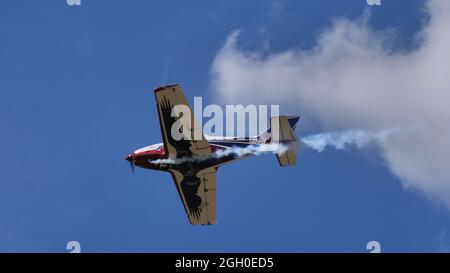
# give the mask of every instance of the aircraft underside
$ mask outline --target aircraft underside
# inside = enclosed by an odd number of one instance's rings
[[[173,138],[171,128],[184,116],[172,117],[172,110],[175,105],[187,106],[192,116],[194,116],[181,88],[178,84],[156,88],[155,93],[163,143],[153,145],[139,149],[126,157],[132,167],[136,166],[144,168],[165,171],[171,174],[188,217],[191,224],[216,224],[216,174],[219,167],[225,164],[254,155],[250,152],[234,152],[236,147],[245,148],[251,146],[269,143],[281,144],[294,143],[296,139],[293,131],[298,120],[299,116],[290,116],[272,117],[271,121],[272,127],[262,135],[252,138],[208,138],[201,134],[199,139],[194,138],[201,129],[193,117],[189,126],[178,127],[181,133],[187,134],[188,138]],[[281,166],[295,165],[295,145],[290,145],[287,149],[276,153]],[[273,135],[272,130],[277,133]]]

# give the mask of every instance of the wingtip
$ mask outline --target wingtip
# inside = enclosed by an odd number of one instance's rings
[[[169,88],[179,86],[179,84],[170,84],[172,85],[168,85],[160,86],[154,89],[155,93],[156,92]]]

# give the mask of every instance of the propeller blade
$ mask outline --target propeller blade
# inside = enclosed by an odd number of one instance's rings
[[[135,174],[135,166],[133,161],[129,161],[130,163],[131,170],[133,175]]]

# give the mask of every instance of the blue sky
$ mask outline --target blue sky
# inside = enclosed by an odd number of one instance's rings
[[[270,42],[269,52],[279,52],[296,46],[313,47],[317,35],[337,17],[358,18],[368,7],[364,0],[338,1],[163,1],[98,1],[82,0],[82,6],[70,7],[63,0],[41,1],[4,1],[0,13],[0,149],[3,155],[0,162],[0,252],[64,252],[67,241],[78,240],[85,252],[207,252],[211,251],[268,252],[366,252],[366,242],[378,240],[384,252],[446,251],[450,243],[450,220],[448,210],[431,202],[416,191],[404,189],[398,178],[392,174],[373,146],[360,150],[351,148],[343,151],[328,150],[322,153],[304,149],[299,152],[297,167],[280,168],[274,156],[261,156],[223,167],[218,171],[217,225],[204,227],[190,226],[170,176],[161,172],[138,170],[133,177],[124,158],[125,153],[161,140],[153,93],[154,86],[171,83],[182,83],[187,97],[203,96],[205,102],[223,104],[211,91],[211,64],[230,33],[241,28],[240,47],[259,51],[266,40]],[[373,7],[369,24],[375,29],[394,28],[397,34],[396,47],[409,49],[413,44],[413,37],[423,20],[423,1],[406,1],[383,1],[381,7]],[[302,135],[310,132],[300,123],[296,133]]]

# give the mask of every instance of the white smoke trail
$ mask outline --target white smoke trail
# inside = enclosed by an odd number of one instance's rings
[[[321,133],[307,136],[301,138],[301,142],[307,146],[319,152],[323,152],[327,147],[331,147],[337,150],[341,150],[353,145],[359,148],[361,148],[369,144],[374,143],[381,145],[390,137],[394,135],[398,136],[401,133],[407,133],[416,130],[417,128],[393,128],[384,130],[374,131],[357,129],[340,132]],[[214,158],[219,159],[227,156],[234,155],[237,157],[251,156],[255,156],[268,153],[284,153],[289,147],[281,143],[268,143],[270,144],[251,145],[244,147],[239,147],[235,146],[223,150],[219,150],[207,156],[197,156],[177,158],[171,158],[154,160],[149,163],[156,164],[181,164],[187,162],[200,162]]]
[[[388,129],[377,131],[359,130],[352,130],[341,132],[337,132],[323,133],[311,135],[301,138],[301,141],[309,147],[319,152],[323,151],[328,147],[332,147],[338,150],[346,149],[345,148],[350,145],[354,145],[359,148],[371,143],[375,143],[381,145],[385,142],[387,138],[393,135],[402,132],[406,131],[396,128],[394,129]]]
[[[216,151],[214,154],[216,158],[220,158],[226,156],[234,154],[240,157],[248,155],[259,155],[267,153],[281,153],[285,152],[288,148],[287,146],[280,143],[268,143],[270,144],[251,145],[243,148],[241,147],[233,147],[228,149]]]
[[[154,160],[149,163],[155,164],[179,164],[187,162],[199,162],[213,158],[218,159],[231,155],[235,155],[237,157],[251,156],[255,156],[268,153],[281,153],[285,152],[288,148],[287,146],[280,143],[272,143],[268,144],[252,145],[245,147],[238,147],[234,146],[223,150],[219,150],[215,152],[210,155],[204,156],[199,156],[176,158],[171,158]]]

